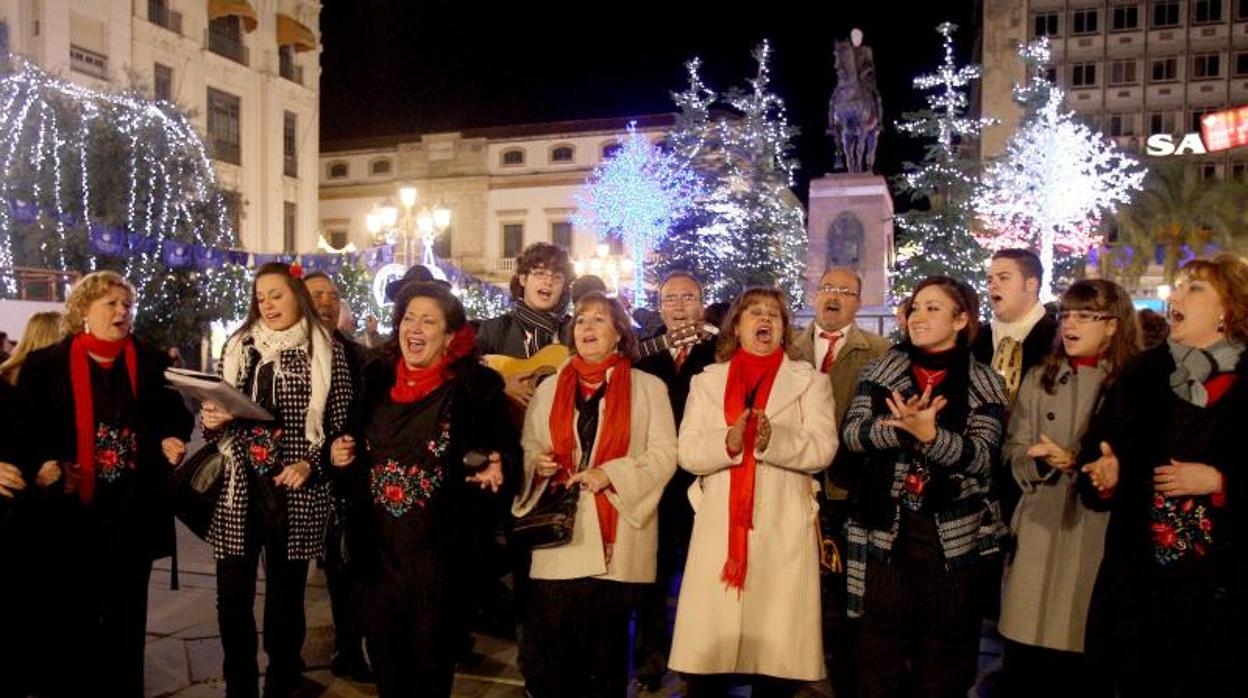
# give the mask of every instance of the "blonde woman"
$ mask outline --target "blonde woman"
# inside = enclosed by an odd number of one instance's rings
[[[12,385],[16,385],[21,367],[30,353],[37,350],[56,343],[65,336],[62,326],[63,314],[55,311],[47,311],[34,314],[30,317],[20,340],[11,356],[0,365],[0,378]]]
[[[184,455],[193,422],[176,393],[166,388],[163,372],[168,363],[166,354],[133,337],[135,290],[116,272],[98,271],[81,278],[66,301],[65,339],[26,355],[17,386],[25,465],[39,496],[39,529],[46,542],[33,569],[41,574],[40,597],[55,600],[40,606],[42,634],[31,639],[39,648],[32,656],[54,658],[46,673],[52,694],[89,695],[106,685],[111,696],[142,696],[148,585],[152,560],[172,554],[174,542],[173,518],[166,502],[167,476]],[[65,671],[65,639],[70,636],[86,650],[75,652],[73,670]]]

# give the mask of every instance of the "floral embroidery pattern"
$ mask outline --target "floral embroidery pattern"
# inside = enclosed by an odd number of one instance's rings
[[[1189,557],[1199,558],[1206,555],[1213,543],[1213,533],[1214,526],[1209,505],[1205,498],[1183,497],[1170,497],[1160,494],[1154,494],[1151,529],[1153,536],[1155,558],[1160,565],[1167,566]]]
[[[281,428],[271,429],[256,424],[243,434],[243,446],[245,447],[248,461],[257,474],[264,476],[272,474],[278,467],[280,453],[279,442],[282,432]]]
[[[97,478],[108,483],[116,482],[126,470],[132,470],[136,468],[137,435],[127,427],[115,427],[102,423],[98,426],[95,436],[94,458]]]
[[[449,409],[444,408],[440,421],[437,438],[428,440],[423,446],[426,453],[418,456],[418,461],[405,466],[393,458],[389,458],[373,467],[370,476],[370,489],[375,503],[396,518],[402,516],[414,506],[424,507],[444,482],[444,472],[442,460],[448,450],[450,441],[450,428]]]
[[[423,507],[441,485],[444,478],[443,468],[439,463],[428,470],[417,464],[403,466],[394,459],[389,459],[382,463],[374,466],[371,475],[371,491],[376,503],[397,519],[414,506]]]
[[[923,504],[923,494],[927,484],[930,480],[930,474],[925,466],[916,463],[903,479],[900,498],[901,504],[911,511],[921,511]]]

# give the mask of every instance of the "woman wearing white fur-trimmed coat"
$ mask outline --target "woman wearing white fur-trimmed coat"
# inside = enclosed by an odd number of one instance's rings
[[[826,675],[821,633],[819,560],[815,474],[829,466],[838,445],[830,383],[810,365],[785,356],[789,322],[784,295],[776,289],[756,288],[743,292],[729,312],[717,357],[719,361],[694,378],[679,437],[679,463],[699,478],[689,490],[696,516],[680,595],[669,667],[685,674],[689,696],[726,695],[733,674],[753,675],[754,695],[793,695],[803,682],[820,680]]]
[[[642,585],[655,582],[658,540],[658,506],[664,487],[676,470],[676,429],[665,385],[655,377],[630,367],[637,346],[627,313],[617,301],[593,291],[578,300],[573,316],[574,356],[536,390],[527,411],[522,440],[525,456],[525,479],[511,511],[519,518],[532,510],[547,489],[580,486],[572,540],[561,546],[533,550],[530,588],[520,652],[526,678],[526,693],[537,698],[581,698],[585,696],[626,696],[628,687],[629,621]]]

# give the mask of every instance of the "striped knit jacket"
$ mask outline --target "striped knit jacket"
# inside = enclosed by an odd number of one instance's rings
[[[953,486],[945,489],[957,493],[935,506],[934,516],[948,569],[965,568],[983,557],[995,554],[1007,532],[995,494],[991,491],[992,469],[998,466],[1008,400],[1000,377],[988,367],[971,359],[966,425],[961,434],[939,426],[935,441],[923,448],[909,433],[881,423],[890,416],[884,400],[894,389],[904,396],[914,394],[909,357],[904,349],[896,347],[865,366],[842,427],[843,444],[851,451],[867,455],[865,469],[891,468],[891,525],[884,528],[867,526],[856,513],[847,520],[847,577],[850,617],[862,615],[868,559],[887,560],[897,536],[901,517],[899,500],[905,476],[920,458],[931,473],[950,479]],[[889,483],[886,472],[865,475],[863,483]]]

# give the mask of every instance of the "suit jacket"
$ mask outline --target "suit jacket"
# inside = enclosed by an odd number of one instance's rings
[[[1034,367],[1040,364],[1052,349],[1060,325],[1052,313],[1047,313],[1035,324],[1023,342],[1023,363],[1022,372],[1024,376]],[[972,353],[976,360],[991,367],[996,347],[993,344],[991,327],[987,325],[981,327],[972,345]]]
[[[851,324],[847,331],[846,342],[835,362],[829,378],[832,386],[835,420],[839,430],[855,393],[859,376],[864,366],[873,359],[885,353],[891,346],[887,339]],[[824,493],[830,499],[846,499],[848,479],[843,476],[861,464],[862,456],[847,449],[839,449],[831,466],[823,475]],[[820,366],[815,366],[815,337],[818,330],[817,324],[813,323],[808,327],[801,329],[792,336],[791,354],[795,359],[807,362],[818,370]]]

